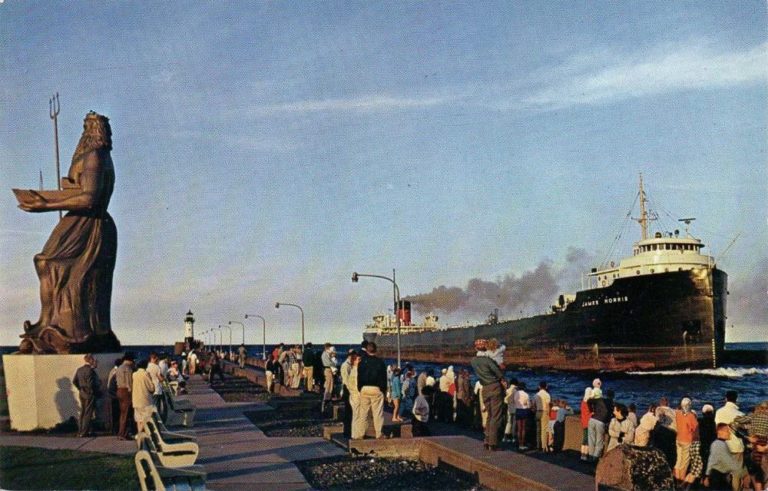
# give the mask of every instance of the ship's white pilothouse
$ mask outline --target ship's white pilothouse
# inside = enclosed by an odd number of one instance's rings
[[[608,268],[594,269],[589,273],[590,287],[596,288],[609,286],[617,279],[635,276],[648,275],[681,271],[691,271],[705,274],[715,266],[714,257],[701,253],[705,245],[698,239],[689,234],[688,226],[695,219],[685,218],[679,221],[686,223],[685,236],[681,236],[678,230],[664,234],[657,232],[651,239],[648,235],[648,222],[652,219],[646,208],[646,198],[641,174],[640,179],[640,200],[641,216],[635,220],[640,223],[642,231],[642,239],[634,244],[632,256],[621,259],[618,265],[612,262]]]

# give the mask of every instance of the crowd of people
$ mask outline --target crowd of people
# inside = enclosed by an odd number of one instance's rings
[[[738,394],[728,390],[721,408],[706,403],[695,412],[691,397],[684,397],[672,407],[665,396],[640,415],[634,403],[621,401],[611,388],[605,388],[598,378],[587,388],[576,412],[564,398],[553,397],[545,381],[529,386],[524,381],[505,377],[503,359],[505,347],[494,339],[477,339],[474,345],[475,355],[471,361],[471,370],[447,366],[436,373],[429,368],[419,372],[409,363],[402,367],[388,366],[378,357],[376,344],[363,342],[361,348],[349,350],[343,364],[339,364],[335,347],[328,343],[317,353],[309,343],[303,351],[300,346],[278,345],[268,358],[266,367],[269,390],[277,383],[287,387],[322,393],[322,411],[326,413],[331,401],[342,400],[345,406],[344,434],[351,438],[363,438],[372,419],[375,437],[382,438],[384,406],[391,406],[393,422],[411,422],[414,436],[429,436],[431,423],[437,421],[483,431],[485,448],[492,452],[504,446],[521,451],[560,452],[564,448],[566,418],[578,412],[582,430],[581,460],[595,463],[618,446],[651,447],[661,450],[679,486],[718,489],[765,489],[766,446],[768,438],[768,401],[758,405],[752,413],[744,415],[737,406]]]

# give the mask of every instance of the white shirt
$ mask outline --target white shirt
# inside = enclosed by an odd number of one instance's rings
[[[448,392],[451,384],[451,381],[447,375],[442,375],[439,380],[439,388],[441,392]]]
[[[727,401],[724,406],[716,411],[715,416],[715,424],[724,423],[729,424],[733,422],[736,417],[744,415],[743,414],[735,403]],[[744,445],[740,438],[733,432],[731,432],[731,436],[726,442],[728,448],[731,453],[744,453]]]
[[[160,380],[161,370],[159,366],[155,363],[149,362],[146,370],[155,386],[154,394],[158,395],[162,393]]]
[[[550,408],[550,404],[551,400],[550,394],[544,389],[540,389],[537,393],[535,397],[535,406],[537,411],[548,412]]]
[[[525,391],[521,390],[516,390],[513,396],[513,402],[516,409],[530,409],[530,400],[529,396]]]

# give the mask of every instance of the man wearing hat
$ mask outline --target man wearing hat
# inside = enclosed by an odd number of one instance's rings
[[[504,381],[503,374],[498,364],[491,358],[484,355],[487,349],[487,342],[484,338],[475,341],[474,348],[478,353],[471,361],[471,365],[482,387],[482,397],[487,411],[488,417],[485,429],[484,445],[487,450],[494,451],[498,449],[498,435],[501,422],[504,391]]]

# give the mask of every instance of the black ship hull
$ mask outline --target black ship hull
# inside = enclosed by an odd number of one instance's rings
[[[575,299],[563,308],[549,314],[491,324],[401,335],[401,355],[403,360],[443,363],[468,363],[473,355],[473,340],[477,338],[495,338],[506,345],[504,360],[508,368],[524,368],[575,371],[622,371],[717,367],[721,362],[725,336],[727,274],[715,268],[697,268],[689,271],[668,272],[617,279],[610,286],[578,292]],[[375,341],[382,355],[394,358],[397,354],[397,336],[365,333],[367,341]]]

